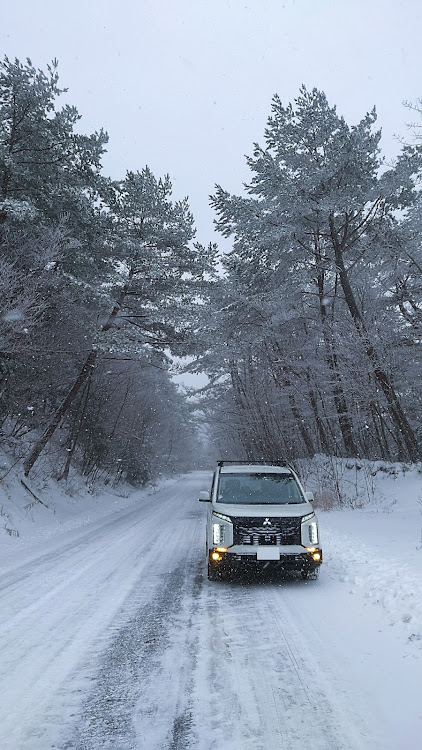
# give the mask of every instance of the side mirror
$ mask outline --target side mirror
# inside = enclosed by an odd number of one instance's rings
[[[202,502],[210,502],[211,498],[210,497],[210,493],[207,491],[200,491],[198,500]]]
[[[308,502],[313,502],[314,500],[314,495],[312,491],[306,491],[305,493],[305,497]]]

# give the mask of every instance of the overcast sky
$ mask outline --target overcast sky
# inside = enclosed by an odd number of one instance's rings
[[[206,243],[213,238],[213,214],[207,202],[216,182],[232,192],[240,192],[248,174],[243,155],[251,154],[253,141],[263,143],[263,133],[273,95],[278,92],[284,104],[296,98],[301,84],[322,89],[350,124],[356,123],[375,104],[383,134],[382,146],[389,158],[399,151],[394,135],[404,135],[411,116],[402,103],[422,97],[421,62],[422,3],[418,0],[206,0],[75,0],[63,4],[57,0],[17,0],[3,4],[1,15],[0,50],[10,58],[30,58],[36,67],[45,68],[50,59],[59,58],[60,85],[68,87],[67,101],[76,105],[82,117],[81,130],[87,133],[103,127],[111,136],[103,171],[114,178],[123,177],[127,169],[138,170],[147,164],[158,177],[169,172],[177,199],[187,195],[197,223],[199,241]]]

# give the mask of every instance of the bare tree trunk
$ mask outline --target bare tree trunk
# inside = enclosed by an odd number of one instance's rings
[[[257,381],[256,377],[257,371],[251,353],[245,363],[246,365],[245,381],[247,379],[247,387],[248,391],[251,395],[256,417],[256,432],[259,443],[259,449],[260,457],[267,460],[280,460],[280,449],[277,443],[273,420],[273,410],[269,410],[262,387],[262,383]]]
[[[70,444],[68,450],[64,467],[62,473],[58,476],[58,481],[63,479],[67,480],[72,460],[85,420],[87,407],[89,399],[90,387],[90,380],[89,376],[86,382],[85,393],[82,391],[81,398],[81,402],[75,415],[74,422],[71,432],[70,439]]]
[[[330,450],[327,436],[324,427],[323,422],[318,410],[317,398],[315,393],[311,386],[309,375],[307,372],[307,376],[309,387],[309,397],[318,433],[321,449],[323,453],[328,454],[330,453]]]
[[[338,366],[337,356],[333,340],[332,333],[329,329],[329,323],[327,319],[327,313],[325,301],[324,276],[324,272],[319,272],[317,280],[320,315],[322,323],[324,344],[326,355],[326,360],[332,379],[332,388],[334,403],[336,409],[338,420],[340,430],[347,455],[355,457],[359,454],[354,439],[352,423],[350,419],[346,400],[345,398]]]
[[[338,421],[346,452],[349,456],[356,457],[359,453],[354,439],[353,428],[348,409],[342,385],[337,363],[337,357],[333,347],[329,344],[330,351],[327,353],[328,363],[333,379],[333,396],[338,418]]]
[[[82,386],[91,373],[96,361],[97,354],[97,350],[92,350],[89,354],[74,384],[66,397],[54,415],[48,426],[39,440],[38,440],[33,449],[24,463],[24,475],[27,476],[37,460],[42,451],[49,441]]]
[[[231,381],[233,389],[234,401],[241,417],[241,419],[244,412],[246,412],[250,416],[251,410],[247,401],[247,397],[235,361],[230,361],[229,366]],[[246,431],[241,421],[239,432],[240,441],[244,448],[246,454],[248,458],[252,456],[253,452],[253,445],[251,439],[250,430],[246,429]]]
[[[285,389],[289,403],[296,425],[298,431],[306,447],[309,457],[315,456],[315,450],[312,440],[296,402],[292,388],[292,382],[288,372],[288,368],[282,366],[278,368],[274,368],[274,364],[269,354],[267,354],[272,373],[273,379],[278,388],[282,387]],[[274,341],[274,346],[277,351],[281,360],[283,353],[278,341]]]
[[[241,442],[245,447],[248,459],[274,459],[279,457],[279,447],[276,443],[275,436],[270,432],[268,415],[264,412],[260,398],[256,391],[253,363],[247,359],[243,360],[244,367],[243,380],[234,361],[230,362],[230,370],[233,387],[235,402],[244,415],[244,423],[240,425]]]
[[[385,460],[391,461],[391,455],[389,449],[388,443],[384,434],[383,429],[382,419],[379,414],[374,403],[372,401],[369,406],[372,418],[372,421],[374,426],[374,430],[376,437],[380,450],[381,457]]]

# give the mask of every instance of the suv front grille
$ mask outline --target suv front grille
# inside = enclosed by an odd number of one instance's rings
[[[264,524],[264,518],[232,517],[233,527],[233,544],[252,545],[301,545],[301,518],[268,518],[270,524]]]

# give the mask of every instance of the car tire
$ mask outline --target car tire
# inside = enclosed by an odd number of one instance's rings
[[[215,565],[209,561],[208,564],[208,579],[211,581],[221,580],[222,576],[222,574],[221,570],[217,569]]]

